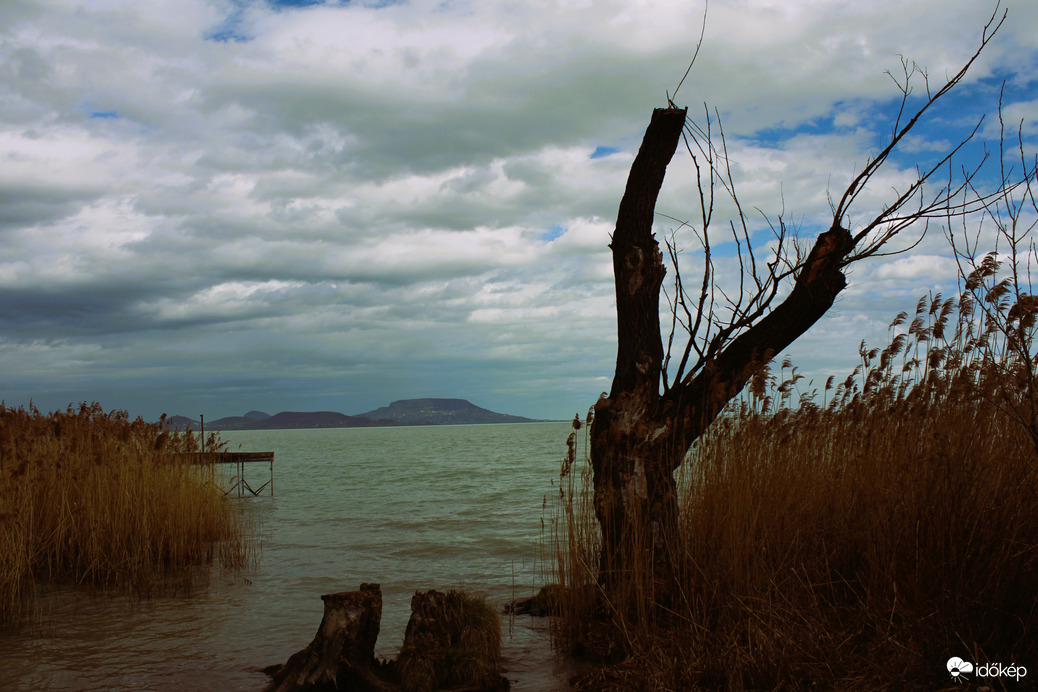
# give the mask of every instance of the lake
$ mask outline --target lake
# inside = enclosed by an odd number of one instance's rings
[[[362,582],[380,582],[384,600],[382,626],[376,652],[391,659],[400,647],[414,591],[460,587],[485,594],[498,604],[531,594],[543,581],[540,550],[542,506],[565,452],[570,423],[530,423],[499,425],[250,431],[221,433],[230,451],[275,451],[273,495],[228,501],[248,503],[258,520],[258,563],[241,576],[212,569],[207,582],[191,593],[136,600],[65,587],[40,590],[38,623],[0,636],[0,666],[7,690],[222,690],[261,690],[269,679],[257,670],[281,662],[311,642],[322,616],[321,594],[357,589]],[[546,620],[503,616],[503,652],[512,690],[567,690],[568,664],[550,653]],[[267,464],[250,464],[245,477],[256,488],[270,477]]]

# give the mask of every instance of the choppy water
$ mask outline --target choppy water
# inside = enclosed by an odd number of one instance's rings
[[[34,628],[0,634],[0,676],[5,690],[221,690],[261,690],[268,680],[258,669],[284,660],[311,641],[322,616],[321,594],[357,589],[361,582],[380,582],[385,603],[377,652],[389,659],[397,654],[415,589],[463,587],[487,594],[496,603],[531,594],[540,581],[538,554],[543,498],[564,454],[569,423],[231,432],[222,434],[232,450],[275,452],[274,497],[249,498],[261,523],[259,564],[242,578],[213,573],[205,590],[189,595],[158,597],[133,603],[122,597],[101,597],[66,588],[40,594],[41,619]],[[505,665],[514,690],[564,690],[569,668],[550,653],[545,623],[528,618],[503,619]],[[245,474],[253,486],[266,481],[268,466],[254,463]]]

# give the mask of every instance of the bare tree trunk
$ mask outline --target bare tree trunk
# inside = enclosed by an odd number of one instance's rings
[[[666,271],[659,246],[652,233],[655,204],[668,166],[685,125],[686,109],[655,109],[632,167],[619,210],[612,245],[618,321],[618,354],[610,395],[597,401],[590,436],[590,454],[594,475],[594,506],[603,533],[598,576],[608,593],[617,589],[625,574],[653,574],[665,565],[652,554],[663,548],[652,540],[676,534],[676,503],[672,473],[675,461],[663,453],[668,440],[659,435],[660,378],[664,354],[659,323],[659,294]]]

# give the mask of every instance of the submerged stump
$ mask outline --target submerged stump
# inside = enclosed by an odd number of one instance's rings
[[[360,585],[360,590],[323,595],[324,614],[316,636],[306,648],[291,656],[285,664],[266,670],[273,678],[266,692],[321,692],[328,691],[387,692],[395,688],[375,675],[379,665],[375,660],[374,649],[380,628],[382,605],[380,585],[364,583]]]
[[[431,590],[424,592],[416,592],[411,601],[411,616],[406,629],[403,645],[395,666],[406,692],[431,692],[435,690],[462,690],[474,692],[491,692],[508,689],[510,683],[501,675],[500,622],[496,609],[483,598],[455,590],[444,592]]]

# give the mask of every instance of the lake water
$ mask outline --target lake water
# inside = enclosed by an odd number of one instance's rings
[[[151,690],[202,691],[261,690],[269,680],[258,669],[285,660],[310,642],[322,617],[321,594],[357,589],[362,582],[381,583],[384,601],[382,627],[376,652],[389,659],[397,654],[409,614],[410,598],[416,590],[462,587],[488,595],[496,604],[531,594],[543,582],[539,552],[543,501],[564,455],[569,423],[223,432],[231,451],[275,451],[274,495],[231,501],[251,503],[259,522],[259,563],[242,577],[212,571],[208,585],[188,595],[158,597],[132,602],[122,596],[99,596],[67,587],[40,593],[40,621],[31,628],[0,634],[0,676],[5,690]],[[571,670],[550,652],[546,621],[526,617],[502,618],[505,665],[513,690],[561,691]],[[270,476],[267,464],[251,464],[245,477],[255,488]]]

